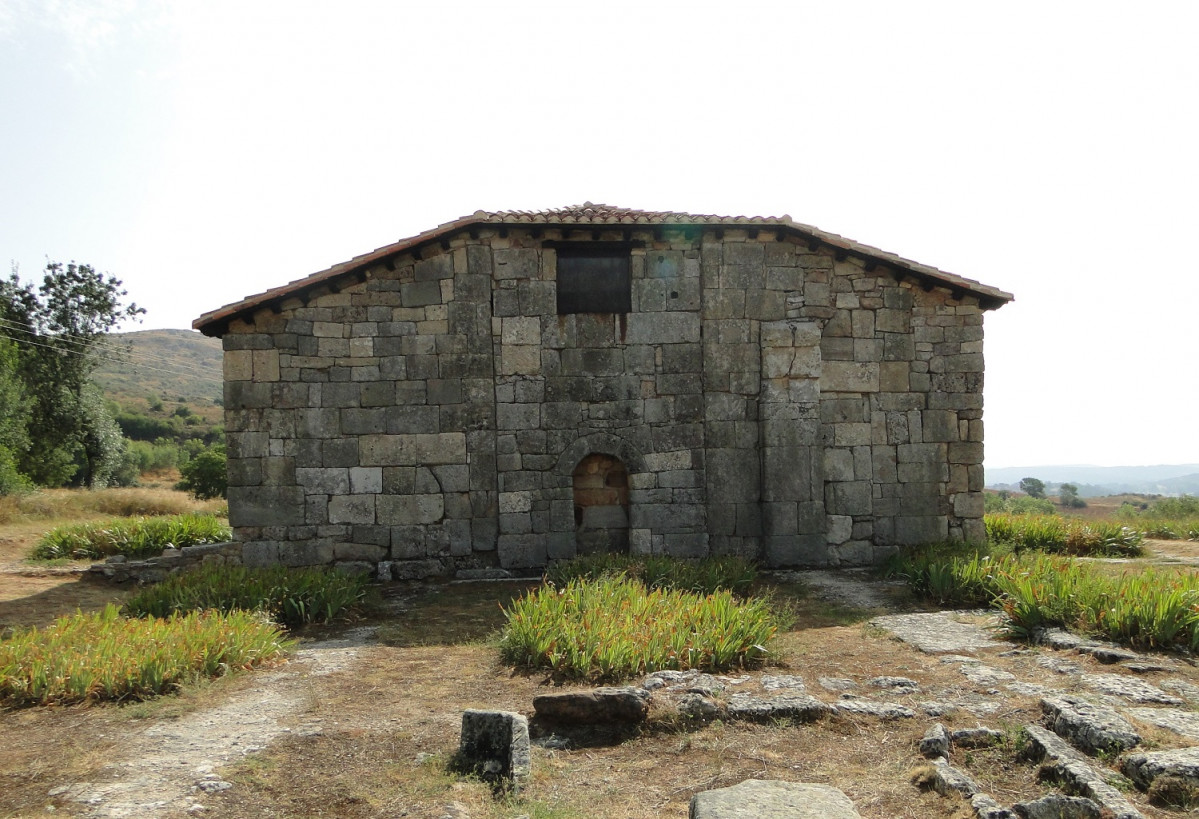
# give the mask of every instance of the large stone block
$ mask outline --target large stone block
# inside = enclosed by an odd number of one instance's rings
[[[421,495],[378,495],[376,502],[378,523],[396,526],[404,526],[435,523],[441,520],[445,512],[444,497],[440,494],[425,494]],[[393,533],[393,546],[395,542]]]
[[[839,790],[827,785],[765,780],[747,780],[737,785],[698,793],[692,799],[689,810],[689,819],[856,819],[860,816],[847,796]]]
[[[278,487],[260,486],[248,487],[230,487],[228,492],[230,524],[235,527],[255,527],[301,525],[305,524],[305,501],[303,489],[297,486],[282,486]]]
[[[626,344],[669,344],[701,341],[700,314],[695,312],[658,312],[656,313],[632,313],[628,317]]]
[[[880,364],[872,362],[837,361],[825,360],[822,365],[819,381],[821,392],[878,392],[880,388]]]
[[[375,495],[336,495],[330,498],[328,508],[328,516],[330,524],[375,524]]]
[[[367,435],[362,437],[360,445],[360,461],[362,466],[403,466],[466,463],[466,435],[460,431],[434,434]]]
[[[523,780],[529,776],[531,771],[531,757],[527,718],[512,712],[476,710],[472,709],[463,712],[459,749],[459,762],[477,774],[494,778]]]

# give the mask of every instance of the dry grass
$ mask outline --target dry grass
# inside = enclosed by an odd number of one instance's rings
[[[487,785],[447,773],[464,708],[485,707],[532,713],[532,697],[548,690],[544,675],[522,675],[500,664],[492,641],[503,620],[500,607],[529,586],[516,583],[386,586],[384,607],[371,618],[380,627],[378,643],[362,648],[350,668],[304,679],[310,689],[307,707],[289,717],[288,728],[318,724],[320,733],[293,732],[218,773],[236,785],[231,791],[200,797],[209,818],[242,819],[265,816],[436,817],[458,814],[483,819],[528,815],[534,819],[685,817],[692,793],[753,777],[828,783],[847,792],[863,819],[964,819],[972,815],[966,802],[919,790],[908,777],[921,762],[915,746],[934,718],[887,721],[866,717],[839,717],[807,725],[719,723],[689,728],[659,709],[644,729],[622,735],[577,731],[571,750],[534,749],[532,781],[520,795],[496,798]],[[208,710],[254,688],[254,674],[188,689],[180,696],[124,707],[0,710],[0,816],[40,816],[48,803],[61,815],[81,812],[81,806],[46,796],[52,788],[74,782],[111,779],[104,766],[138,753],[142,728],[200,709]],[[982,693],[954,665],[922,653],[865,624],[871,612],[834,606],[793,585],[777,588],[781,599],[791,599],[798,625],[778,639],[784,665],[765,672],[799,675],[814,694],[829,702],[837,696],[821,687],[819,677],[845,677],[863,683],[875,675],[905,675],[920,682],[920,693],[888,695],[887,699],[914,708],[927,698],[982,700]],[[117,590],[66,576],[19,577],[8,573],[0,582],[0,624],[15,611],[26,623],[49,618]],[[953,762],[969,771],[996,799],[1007,804],[1044,794],[1033,767],[1018,761],[1010,744],[954,754]],[[1012,730],[1041,718],[1036,699],[1007,694],[1000,711],[980,718],[962,709],[940,719],[950,730],[984,725]],[[989,651],[984,662],[1051,688],[1069,685],[1067,678],[1036,665],[1038,650],[1005,656]],[[1150,819],[1178,815],[1150,805],[1142,794],[1128,795]],[[1146,736],[1154,747],[1178,747],[1178,737],[1153,729]],[[1071,655],[1090,674],[1120,670]],[[13,581],[44,584],[23,598]],[[1199,669],[1184,668],[1175,675],[1199,684]],[[309,629],[308,636],[320,637],[329,629]]]
[[[224,507],[224,501],[197,502],[185,493],[169,488],[147,488],[111,488],[93,491],[78,489],[43,489],[28,493],[0,497],[0,526],[15,524],[50,521],[59,522],[78,521],[101,517],[124,516],[172,515],[195,511],[215,512]]]

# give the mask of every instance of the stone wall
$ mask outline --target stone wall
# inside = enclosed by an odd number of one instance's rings
[[[897,544],[982,536],[982,312],[975,298],[904,281],[826,248],[763,230],[632,230],[632,313],[557,315],[555,241],[630,239],[629,233],[480,227],[345,283],[233,323],[224,337],[231,518],[246,564],[392,563],[407,577],[489,567],[529,568],[574,555],[578,549],[575,470],[591,454],[618,459],[627,472],[627,538],[630,550],[691,557],[739,553],[782,566],[874,563]]]

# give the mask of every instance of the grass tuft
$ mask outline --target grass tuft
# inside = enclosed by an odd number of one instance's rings
[[[1017,551],[1027,549],[1051,553],[1084,556],[1102,555],[1132,557],[1141,555],[1143,535],[1140,530],[1117,522],[1101,521],[1086,521],[1075,518],[1062,518],[1055,515],[1031,515],[987,514],[984,519],[988,542],[1011,544]]]
[[[212,514],[188,513],[176,516],[126,519],[117,518],[105,521],[60,526],[47,533],[34,547],[30,557],[36,560],[73,559],[97,559],[118,554],[136,558],[158,555],[167,547],[180,547],[225,541],[231,537],[231,528]]]
[[[198,612],[168,619],[127,620],[119,616],[117,607],[110,605],[102,612],[64,617],[45,629],[19,630],[0,642],[0,701],[7,705],[45,705],[147,698],[174,690],[186,682],[249,668],[276,659],[293,645],[283,637],[277,627],[260,616],[245,612]]]
[[[297,569],[279,566],[259,569],[222,565],[202,565],[197,569],[172,575],[162,582],[146,588],[126,601],[123,612],[132,617],[162,617],[210,609],[225,612],[236,610],[260,611],[290,628],[314,622],[328,622],[352,613],[365,601],[367,586],[366,575],[353,575],[321,569]]]
[[[709,595],[719,590],[728,590],[741,597],[746,596],[757,575],[757,568],[754,563],[738,557],[717,557],[694,561],[683,560],[662,555],[636,555],[600,553],[554,563],[546,573],[546,581],[560,588],[575,579],[594,580],[622,575],[639,580],[652,589],[671,589]]]
[[[603,576],[596,580],[573,579],[560,589],[550,585],[540,587],[505,609],[507,621],[499,645],[504,660],[528,669],[546,669],[561,678],[615,681],[638,674],[668,669],[717,671],[761,665],[769,655],[767,645],[780,627],[779,619],[763,599],[739,601],[727,590],[705,595],[661,588],[651,589],[640,581],[626,577]]]
[[[942,604],[991,605],[1002,609],[1007,616],[1006,630],[1014,636],[1027,637],[1040,627],[1062,626],[1137,647],[1163,649],[1179,647],[1192,651],[1199,649],[1199,576],[1189,572],[1149,568],[1113,575],[1096,565],[1044,553],[1013,553],[993,555],[979,553],[950,555],[942,552],[918,550],[900,559],[892,568],[892,573],[906,578],[916,593]]]

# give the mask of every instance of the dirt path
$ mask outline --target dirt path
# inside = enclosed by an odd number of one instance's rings
[[[122,742],[130,755],[112,762],[102,770],[103,780],[70,784],[51,789],[48,795],[84,805],[84,817],[137,817],[162,816],[181,811],[198,813],[196,794],[217,792],[231,787],[214,773],[215,769],[265,748],[271,741],[284,734],[310,735],[321,731],[318,719],[290,728],[286,723],[306,705],[316,679],[347,668],[356,658],[359,649],[374,629],[359,629],[339,638],[305,645],[285,668],[255,675],[253,687],[240,692],[216,708],[196,712],[174,721],[155,722]]]

